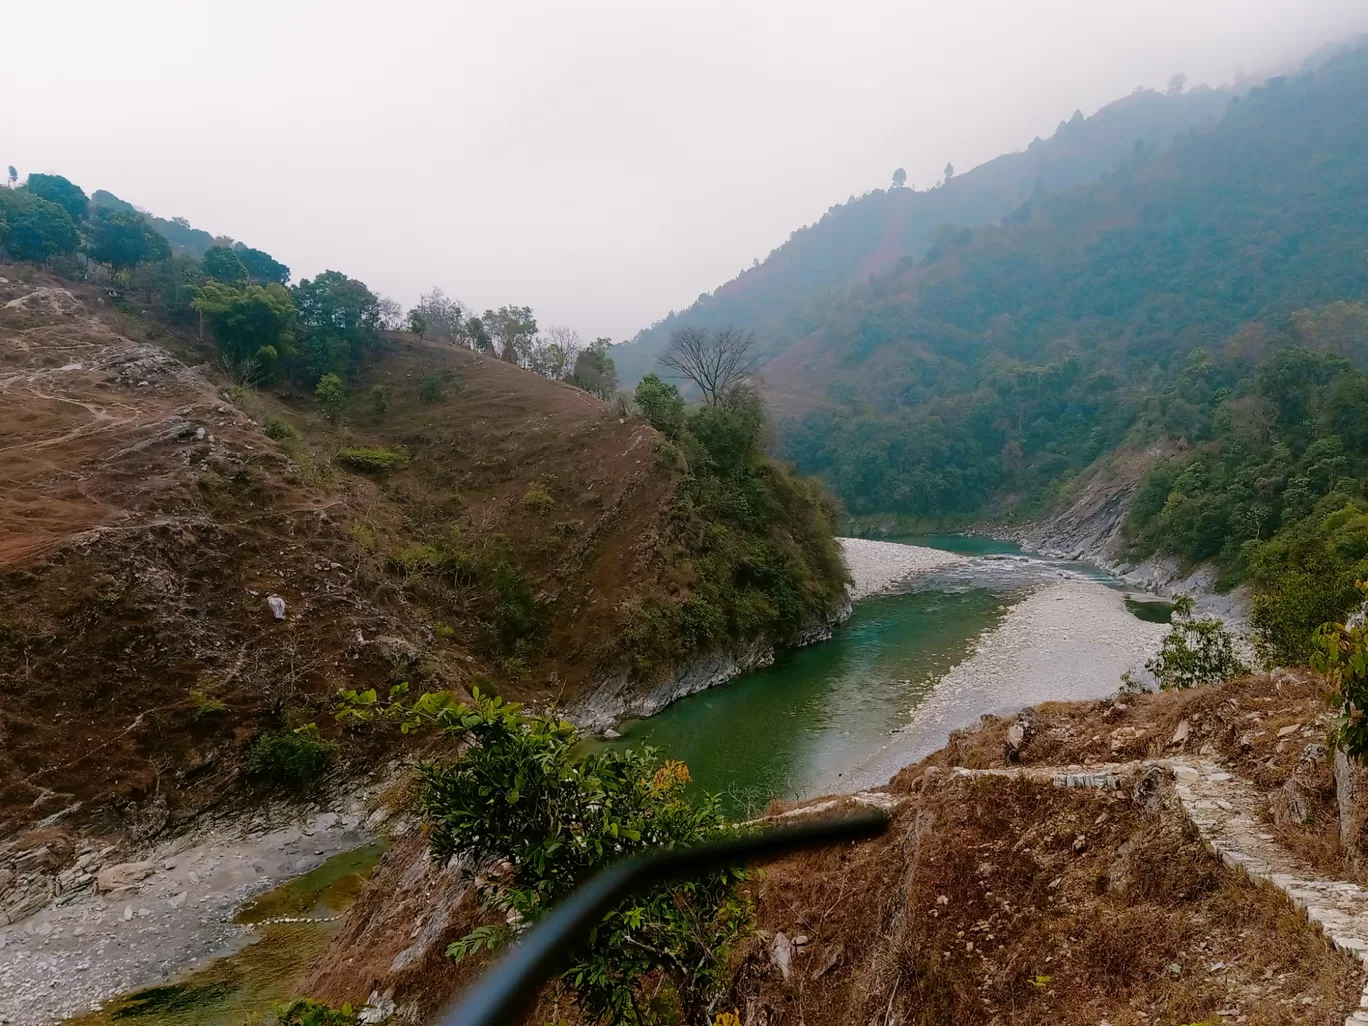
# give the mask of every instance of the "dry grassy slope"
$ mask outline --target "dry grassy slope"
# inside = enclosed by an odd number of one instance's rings
[[[482,624],[491,610],[487,588],[453,589],[398,578],[385,558],[397,546],[451,532],[473,551],[501,532],[542,600],[549,641],[522,685],[502,682],[517,697],[547,698],[547,685],[570,694],[606,667],[620,605],[633,597],[680,588],[658,543],[673,484],[651,467],[649,428],[613,418],[603,403],[504,365],[405,338],[378,362],[339,431],[320,420],[307,396],[230,392],[209,364],[207,348],[133,311],[115,311],[101,292],[51,279],[30,268],[0,267],[0,651],[0,840],[48,819],[51,828],[151,832],[234,796],[246,747],[257,733],[280,723],[315,720],[331,732],[331,699],[339,687],[385,686],[398,679],[463,690],[477,674],[501,675]],[[409,445],[413,468],[383,482],[329,466],[339,446],[377,443]],[[548,473],[555,507],[540,517],[524,509],[521,496]],[[419,405],[416,382],[432,368],[449,379],[445,401]],[[281,415],[302,433],[289,451],[264,436],[260,423]],[[365,394],[378,381],[393,393],[387,417],[371,421]],[[385,739],[349,739],[349,757],[379,755]],[[286,599],[288,618],[274,621],[265,601],[273,593]],[[359,543],[356,524],[371,527],[376,545]]]
[[[899,806],[884,839],[772,860],[752,887],[761,931],[736,955],[728,1000],[746,1024],[832,1026],[849,1023],[964,1024],[1063,1026],[1179,1026],[1186,1023],[1337,1024],[1357,1005],[1362,967],[1330,946],[1282,894],[1228,869],[1202,845],[1167,781],[1126,791],[1066,790],[1027,780],[954,777],[948,767],[1083,764],[1204,753],[1264,790],[1268,828],[1290,850],[1329,876],[1352,880],[1356,872],[1339,848],[1335,799],[1328,769],[1303,762],[1306,746],[1323,740],[1330,724],[1322,681],[1312,675],[1284,672],[1192,691],[1129,697],[1121,701],[1047,704],[1021,715],[1027,739],[1010,760],[1006,732],[1020,717],[993,718],[953,736],[948,747],[897,775],[887,788]],[[451,966],[441,951],[481,920],[478,897],[458,869],[432,864],[416,835],[399,845],[364,893],[326,956],[300,982],[300,990],[339,1003],[390,991],[407,1021],[427,1021],[473,977],[471,965]],[[1287,815],[1288,783],[1295,775],[1314,814],[1310,825],[1297,825]],[[526,1022],[560,1021],[568,1013],[547,998]],[[775,954],[780,933],[791,943],[787,976]]]

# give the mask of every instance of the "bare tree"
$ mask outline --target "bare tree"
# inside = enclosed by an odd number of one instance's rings
[[[710,333],[702,329],[686,327],[674,331],[661,363],[694,382],[706,404],[715,406],[755,370],[758,357],[752,351],[756,342],[754,333],[730,327]]]
[[[382,330],[389,331],[398,331],[403,329],[405,322],[405,316],[402,306],[395,300],[386,296],[381,296],[378,300],[379,319]]]
[[[532,369],[554,380],[560,380],[569,376],[574,368],[580,352],[584,347],[583,341],[575,330],[564,327],[555,326],[548,329],[545,335],[537,339],[532,359]]]

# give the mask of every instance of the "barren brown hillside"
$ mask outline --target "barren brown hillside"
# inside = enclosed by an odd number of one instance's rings
[[[382,687],[403,680],[466,691],[477,676],[510,696],[540,700],[568,697],[614,665],[616,629],[626,602],[681,589],[662,526],[674,490],[671,475],[652,466],[650,429],[582,392],[469,352],[398,335],[352,393],[339,427],[326,423],[307,394],[238,388],[214,367],[210,345],[172,331],[126,300],[48,277],[28,267],[0,267],[0,719],[0,837],[40,822],[149,833],[232,796],[247,745],[263,731],[312,721],[332,733],[331,705],[338,688]],[[500,604],[486,569],[497,557],[534,604],[538,642],[515,650],[497,637]],[[405,447],[412,458],[407,469],[376,477],[345,468],[335,454],[353,446]],[[343,756],[362,759],[379,741],[350,740]],[[441,395],[419,398],[421,381],[434,374]],[[269,596],[285,600],[285,619],[273,617]]]

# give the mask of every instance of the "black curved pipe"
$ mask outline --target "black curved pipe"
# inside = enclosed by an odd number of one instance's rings
[[[574,945],[584,938],[601,917],[635,890],[675,877],[691,875],[812,846],[871,838],[884,833],[890,819],[884,811],[869,812],[801,824],[680,849],[663,849],[623,861],[596,876],[545,917],[478,981],[456,1007],[440,1020],[439,1026],[499,1026],[513,1021],[535,997],[540,985],[553,973]]]

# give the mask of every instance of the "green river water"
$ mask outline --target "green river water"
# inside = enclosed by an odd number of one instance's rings
[[[850,619],[827,641],[796,650],[780,651],[773,666],[745,674],[722,686],[681,699],[653,717],[625,724],[614,747],[648,744],[688,764],[697,789],[720,794],[727,814],[742,817],[758,812],[771,798],[801,798],[837,789],[846,773],[880,748],[902,727],[944,674],[971,652],[976,637],[999,622],[1007,607],[1030,585],[1063,574],[1113,582],[1105,573],[1083,565],[1027,558],[1013,545],[984,538],[952,536],[921,536],[897,540],[989,559],[957,572],[933,575],[918,582],[919,591],[867,599],[857,605]]]

